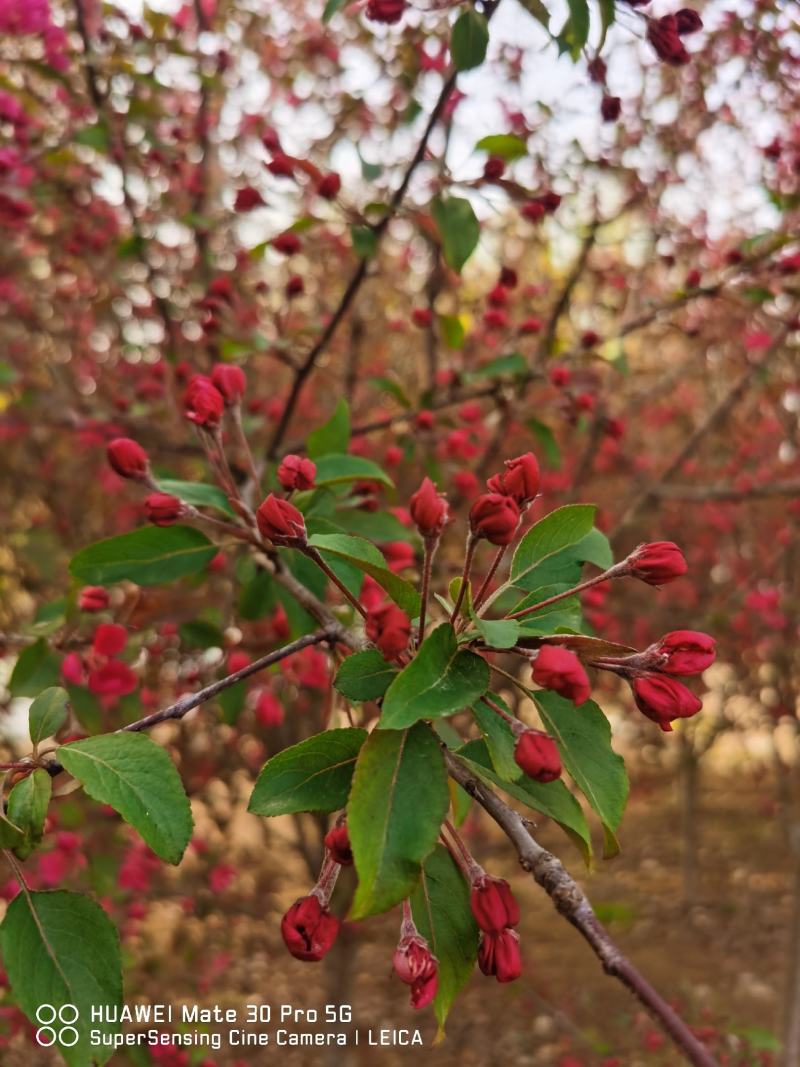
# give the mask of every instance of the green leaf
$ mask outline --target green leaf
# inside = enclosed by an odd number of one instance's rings
[[[449,804],[449,792],[443,757],[438,740],[427,725],[418,724],[407,730],[374,730],[364,745],[358,758],[348,804],[348,826],[358,880],[350,915],[353,920],[388,910],[408,896],[418,881],[422,864],[434,848]]]
[[[206,507],[215,509],[227,515],[234,515],[226,494],[216,486],[204,483],[165,478],[160,478],[157,483],[161,491],[177,497],[188,504],[198,507]]]
[[[473,623],[482,637],[487,646],[496,649],[508,649],[514,647],[519,636],[520,626],[516,620],[507,619],[491,620],[476,617],[473,611],[472,615]]]
[[[534,418],[525,421],[527,426],[537,439],[549,464],[555,469],[561,469],[561,452],[552,430],[545,424]]]
[[[113,1014],[122,1004],[121,956],[117,932],[102,908],[87,897],[72,891],[20,893],[10,904],[0,930],[3,961],[16,1002],[35,1027],[41,1026],[36,1014],[43,1005],[50,1005],[57,1011],[71,1004],[78,1010],[78,1018],[73,1024],[76,1033],[65,1032],[68,1043],[77,1035],[77,1042],[70,1046],[56,1045],[68,1067],[90,1067],[107,1062],[113,1054],[113,1047],[90,1045],[90,1030],[111,1034],[119,1032],[119,1025],[92,1018],[92,1009],[105,1009]],[[56,1022],[56,1034],[68,1024]],[[64,1017],[70,1019],[75,1012],[67,1012]]]
[[[343,508],[335,513],[335,522],[346,531],[361,537],[378,542],[405,541],[415,542],[417,538],[414,532],[404,525],[393,515],[383,512],[373,512],[352,508]]]
[[[623,758],[613,751],[611,744],[611,728],[603,712],[594,701],[587,701],[578,708],[570,701],[551,691],[538,691],[533,696],[545,728],[557,742],[564,766],[572,777],[601,821],[605,832],[605,854],[608,858],[620,851],[615,835],[625,809],[629,786]]]
[[[557,579],[541,578],[542,563],[564,550],[579,543],[592,530],[596,509],[595,505],[567,505],[553,511],[538,522],[528,531],[518,545],[511,563],[509,583],[517,588],[530,589],[549,584]]]
[[[581,50],[588,40],[590,24],[590,17],[588,0],[567,0],[570,12],[570,22],[569,37],[573,51],[573,56]]]
[[[420,595],[411,583],[390,571],[383,555],[373,544],[361,538],[343,534],[314,534],[309,539],[309,543],[318,549],[329,564],[332,559],[340,559],[352,564],[364,573],[369,574],[412,619],[418,616],[420,605]]]
[[[438,989],[433,1004],[441,1035],[450,1008],[458,993],[470,978],[475,965],[479,941],[479,931],[470,907],[470,892],[468,884],[445,847],[439,843],[424,863],[420,881],[410,900],[414,922],[438,960]]]
[[[24,847],[25,841],[25,835],[23,830],[11,822],[5,815],[0,807],[0,849],[12,849],[16,850]]]
[[[459,274],[477,245],[480,237],[480,226],[471,204],[468,200],[456,197],[450,197],[445,200],[438,200],[433,203],[431,211],[442,240],[443,255],[448,265]]]
[[[454,315],[440,315],[438,320],[442,338],[447,347],[456,350],[462,348],[465,340],[466,332],[465,326],[460,316]]]
[[[363,259],[371,259],[375,254],[378,247],[378,235],[373,227],[364,225],[351,225],[350,231],[353,250],[358,258]]]
[[[383,697],[391,681],[398,673],[397,667],[386,661],[378,650],[366,650],[349,655],[341,665],[336,675],[334,683],[336,689],[348,699],[354,701],[376,700]]]
[[[497,157],[509,162],[527,155],[528,151],[526,143],[522,138],[512,134],[498,134],[484,137],[476,143],[476,150],[483,151],[492,156]]]
[[[579,596],[570,596],[542,608],[519,620],[520,628],[519,636],[552,634],[561,629],[580,630],[583,625],[582,608]],[[580,564],[576,564],[578,572],[574,582],[543,587],[528,594],[514,607],[513,611],[523,610],[567,590],[575,585],[580,575]]]
[[[367,732],[359,727],[331,730],[318,734],[282,751],[268,761],[260,773],[248,806],[248,811],[257,815],[272,816],[310,811],[331,812],[345,807],[357,756],[367,737]]]
[[[521,803],[553,819],[564,831],[580,851],[587,865],[591,863],[592,855],[591,835],[581,806],[561,779],[548,783],[540,783],[525,775],[513,781],[506,780],[494,769],[487,744],[482,740],[472,740],[457,751],[457,755],[466,762],[478,777],[490,785],[496,786]]]
[[[451,42],[451,52],[454,64],[459,72],[472,69],[482,64],[486,56],[489,39],[488,23],[485,17],[471,9],[462,14],[457,20],[453,28]]]
[[[526,360],[520,353],[511,353],[493,359],[471,371],[468,376],[470,380],[497,377],[505,374],[520,375],[528,373],[528,366]]]
[[[178,865],[191,838],[193,827],[191,809],[179,775],[169,755],[146,735],[139,733],[115,733],[90,738],[63,746],[58,750],[58,758],[67,771],[80,781],[89,796],[114,808],[141,836],[154,853],[169,863]]]
[[[218,552],[217,547],[200,531],[184,525],[165,527],[147,526],[119,536],[97,542],[79,551],[70,562],[69,571],[72,576],[88,584],[107,584],[126,579],[143,586],[156,585],[196,573],[204,568]]]
[[[399,728],[408,726],[422,719],[442,717],[468,707],[485,692],[489,684],[489,667],[483,658],[467,650],[460,651],[452,625],[446,623],[437,627],[425,640],[411,663],[400,672],[389,687],[384,698],[380,725],[385,728]]]
[[[206,620],[200,619],[194,619],[180,625],[178,630],[181,643],[185,648],[193,649],[223,648],[225,644],[224,635],[218,626]]]
[[[394,484],[391,479],[377,464],[370,460],[362,457],[345,454],[330,453],[319,458],[316,462],[316,472],[315,483],[316,487],[364,480],[375,481],[390,487]]]
[[[307,440],[308,455],[313,459],[331,453],[346,453],[350,438],[350,418],[349,407],[345,398],[340,398],[334,411],[327,423],[310,433]]]
[[[16,853],[20,859],[24,860],[31,854],[41,841],[52,790],[52,780],[47,771],[38,768],[34,772],[18,782],[10,792],[8,800],[8,819],[24,833],[25,841],[15,848]]]
[[[74,143],[92,148],[99,152],[104,152],[108,150],[109,146],[109,140],[108,131],[104,123],[99,122],[91,126],[85,127],[74,134],[73,139]]]
[[[65,689],[58,687],[52,687],[45,690],[36,697],[29,708],[29,726],[30,738],[33,745],[38,746],[44,739],[54,736],[67,720],[68,715],[67,706],[69,697]]]
[[[344,7],[348,0],[327,0],[322,17],[322,22],[326,25],[337,11]]]
[[[8,684],[9,691],[13,697],[34,697],[47,687],[56,685],[60,679],[59,658],[53,653],[44,639],[40,637],[19,654]]]
[[[508,723],[482,700],[478,700],[472,706],[472,712],[484,738],[491,758],[491,763],[499,776],[505,781],[513,782],[523,777],[523,771],[514,758],[516,740]],[[508,705],[499,695],[493,693],[486,696],[514,718],[516,718]]]
[[[549,12],[543,0],[519,0],[523,7],[527,11],[532,15],[547,29],[549,28]]]

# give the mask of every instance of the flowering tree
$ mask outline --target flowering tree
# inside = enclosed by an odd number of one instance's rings
[[[113,925],[88,895],[40,889],[30,872],[62,790],[77,788],[119,814],[163,862],[179,864],[194,832],[189,801],[173,758],[147,733],[216,699],[227,727],[284,728],[285,746],[261,767],[248,805],[255,816],[313,814],[323,843],[304,852],[315,879],[283,917],[281,933],[291,955],[314,962],[335,948],[342,913],[355,922],[397,908],[400,933],[393,965],[417,1009],[432,1005],[440,1026],[475,967],[503,983],[520,978],[519,906],[507,882],[484,871],[460,827],[475,806],[498,825],[535,881],[692,1064],[714,1065],[714,1055],[614,943],[562,862],[538,843],[524,808],[556,822],[588,864],[594,860],[588,813],[602,825],[605,858],[614,855],[629,786],[607,719],[591,692],[623,699],[664,733],[701,711],[701,699],[682,681],[712,666],[718,636],[732,661],[793,597],[791,554],[773,587],[750,589],[740,612],[696,630],[700,604],[719,595],[718,531],[730,534],[727,502],[740,503],[741,536],[725,538],[725,580],[743,579],[760,536],[749,501],[794,494],[794,427],[776,419],[796,378],[798,149],[788,16],[779,2],[703,22],[694,9],[656,11],[634,0],[511,5],[512,0],[412,5],[402,0],[254,5],[197,1],[167,11],[2,0],[0,217],[7,232],[0,282],[10,410],[5,422],[20,530],[42,522],[29,482],[31,446],[43,484],[61,487],[54,525],[74,551],[66,571],[59,561],[34,614],[18,586],[7,616],[11,695],[30,698],[30,748],[8,755],[2,844],[14,876],[0,947],[15,1001],[32,1020],[40,1003],[117,1006],[122,996],[120,951]],[[707,171],[701,144],[726,129],[745,141],[770,197],[746,224],[689,214],[671,199],[686,155]],[[561,55],[600,145],[562,142],[558,111],[528,100],[527,54]],[[753,689],[765,662],[779,666],[778,707],[794,718],[796,679],[786,615],[735,680]],[[771,85],[779,127],[763,145],[746,143],[753,88]],[[757,389],[758,436],[731,452],[724,430]],[[718,69],[741,56],[742,114],[702,102],[728,87]],[[502,91],[476,124],[491,127],[463,156],[471,94],[482,99],[493,79]],[[83,1027],[62,1054],[75,1067],[99,1060]],[[643,585],[684,591],[643,607]],[[341,869],[352,866],[357,884],[332,901]],[[53,459],[40,446],[61,435],[71,444]],[[684,106],[666,127],[658,111],[678,97]],[[310,732],[294,712],[311,704],[318,728]],[[648,74],[626,97],[626,69]],[[791,1011],[787,1055],[800,1037]],[[759,476],[737,477],[745,459]],[[630,251],[644,230],[645,256]]]

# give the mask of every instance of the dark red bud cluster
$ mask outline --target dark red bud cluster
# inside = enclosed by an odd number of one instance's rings
[[[161,492],[153,492],[144,499],[144,510],[148,521],[157,526],[169,526],[178,521],[186,512],[186,506],[183,501],[173,495]]]
[[[666,63],[673,66],[686,65],[690,60],[690,55],[681,41],[681,37],[695,32],[702,28],[702,20],[698,13],[690,9],[681,9],[679,12],[665,15],[657,19],[647,18],[647,38],[659,58]]]
[[[579,658],[571,651],[557,645],[544,644],[537,652],[532,662],[532,678],[542,688],[553,690],[579,706],[590,698],[590,685],[588,676]]]
[[[246,387],[246,378],[243,370],[238,365],[219,363],[212,368],[211,382],[222,396],[226,406],[232,406],[238,404],[243,397]]]
[[[224,396],[214,384],[211,379],[204,375],[195,375],[190,381],[184,395],[184,411],[186,418],[204,429],[213,430],[219,425],[225,406]]]
[[[643,544],[638,546],[625,561],[626,573],[654,586],[664,585],[684,575],[688,569],[685,558],[681,550],[675,543],[663,541]]]
[[[110,442],[107,448],[107,459],[113,470],[120,476],[127,479],[140,480],[146,479],[149,475],[149,460],[146,452],[137,442],[129,438],[116,438]]]
[[[631,685],[637,708],[648,718],[659,725],[663,732],[672,732],[671,722],[677,719],[691,717],[702,709],[702,701],[684,685],[673,678],[656,673],[645,673],[633,678]]]
[[[297,455],[292,454],[285,456],[278,468],[277,474],[278,480],[283,488],[287,491],[303,491],[313,488],[316,475],[316,466],[310,459]]]
[[[394,602],[387,602],[367,612],[365,627],[367,637],[381,652],[388,659],[395,659],[407,650],[411,634],[411,622],[407,615]]]
[[[562,768],[560,757],[556,743],[549,735],[541,731],[522,727],[518,732],[514,752],[514,760],[528,776],[539,782],[548,783],[560,777]]]
[[[368,0],[365,14],[368,19],[374,21],[389,24],[397,23],[401,18],[406,8],[406,0]]]
[[[538,462],[534,454],[529,452],[505,462],[505,469],[502,473],[492,476],[487,483],[487,488],[493,493],[498,493],[513,498],[519,507],[523,507],[533,501],[538,493],[540,485],[540,470]]]
[[[469,519],[471,532],[474,537],[484,539],[495,545],[509,545],[514,538],[519,524],[520,516],[519,506],[512,497],[496,492],[489,492],[479,496],[470,510]]]

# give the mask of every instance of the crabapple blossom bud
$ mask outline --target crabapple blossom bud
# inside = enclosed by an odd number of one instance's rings
[[[515,930],[508,928],[498,933],[485,933],[482,939],[478,954],[479,967],[484,975],[496,977],[498,982],[504,983],[513,981],[520,977],[522,970],[519,946],[519,937]]]
[[[532,679],[543,688],[552,690],[579,705],[590,699],[590,684],[585,669],[576,655],[569,650],[556,645],[545,644],[538,651],[532,663]]]
[[[428,1005],[435,997],[438,986],[438,960],[431,952],[427,941],[414,929],[413,933],[405,933],[398,943],[393,960],[394,969],[400,979],[411,987],[411,1005],[418,1010]]]
[[[368,0],[365,14],[368,19],[373,21],[391,24],[398,22],[401,18],[404,12],[406,4],[406,0]]]
[[[143,480],[149,476],[149,460],[146,452],[137,442],[129,438],[116,438],[107,445],[107,458],[110,465],[115,472],[122,477],[135,480]]]
[[[487,484],[492,491],[501,493],[513,498],[520,507],[529,503],[535,498],[539,490],[540,480],[540,471],[538,461],[533,453],[529,452],[505,462],[505,471],[491,478]]]
[[[312,893],[308,896],[298,899],[283,916],[281,923],[281,933],[288,950],[295,958],[306,961],[319,961],[324,957],[334,944],[339,931],[340,922],[320,900],[316,894]]]
[[[126,646],[128,634],[126,628],[116,623],[104,623],[97,626],[94,632],[92,648],[95,653],[101,656],[112,658],[122,652]]]
[[[134,691],[138,684],[137,676],[128,665],[118,660],[111,660],[105,664],[90,671],[87,683],[89,689],[94,695],[113,701]]]
[[[322,177],[317,184],[316,189],[318,195],[327,200],[333,200],[338,194],[341,188],[341,179],[339,174],[335,172],[330,172]]]
[[[470,527],[474,537],[486,539],[492,544],[500,546],[509,544],[514,538],[519,524],[520,514],[518,505],[512,497],[495,492],[480,495],[473,504],[469,514]]]
[[[218,363],[212,368],[211,380],[216,389],[220,392],[227,406],[231,406],[240,402],[246,389],[246,378],[242,368],[233,364]]]
[[[280,701],[270,689],[263,689],[259,695],[254,710],[255,718],[261,726],[267,727],[280,726],[284,719],[284,709]]]
[[[568,368],[561,366],[556,366],[551,369],[549,377],[552,384],[560,389],[569,385],[572,377],[571,372]]]
[[[631,683],[636,706],[647,717],[659,725],[663,732],[672,732],[671,721],[680,718],[691,717],[702,709],[702,701],[684,685],[672,678],[653,673],[647,673],[634,678]]]
[[[587,67],[587,71],[591,80],[598,84],[604,84],[606,79],[607,71],[607,66],[604,60],[599,55],[588,63]]]
[[[239,213],[249,212],[255,208],[264,205],[264,201],[259,191],[250,185],[237,190],[234,206],[234,210]]]
[[[84,673],[84,665],[81,656],[75,652],[69,652],[64,658],[61,664],[61,677],[68,685],[78,685],[82,684]]]
[[[519,906],[506,880],[489,876],[484,873],[473,881],[471,890],[470,905],[473,914],[480,928],[487,933],[499,932],[508,927],[516,926],[520,917]]]
[[[298,253],[302,247],[302,243],[297,235],[298,234],[288,231],[275,237],[271,243],[273,248],[277,251],[287,256]]]
[[[639,546],[631,553],[626,561],[628,574],[651,585],[658,586],[668,583],[685,574],[688,568],[685,558],[680,548],[673,542],[663,541],[643,544]]]
[[[621,113],[621,101],[620,97],[608,94],[604,94],[601,101],[601,116],[605,122],[612,122],[617,120]]]
[[[368,612],[365,627],[367,637],[381,652],[388,659],[395,658],[406,650],[411,634],[411,624],[407,615],[394,603],[388,602]]]
[[[325,837],[324,843],[334,861],[343,866],[353,865],[353,856],[347,826],[344,822],[331,828]]]
[[[490,156],[486,161],[484,165],[483,176],[488,181],[496,181],[502,177],[505,171],[505,161],[499,157],[494,156]]]
[[[672,66],[681,66],[689,62],[691,57],[680,40],[677,18],[674,14],[669,14],[657,19],[647,18],[647,39],[660,59]]]
[[[290,546],[305,545],[307,540],[305,524],[302,513],[288,501],[269,494],[258,508],[256,514],[258,528],[262,535],[277,545]]]
[[[186,418],[203,428],[213,429],[219,424],[225,405],[223,396],[210,379],[203,375],[196,375],[190,380],[184,396],[184,411]]]
[[[655,651],[666,659],[657,668],[662,672],[672,675],[695,675],[703,672],[714,662],[716,654],[716,642],[711,636],[701,632],[686,630],[672,631],[662,637],[655,647]]]
[[[700,30],[703,26],[702,18],[696,10],[683,8],[675,14],[677,33],[682,36],[691,34]]]
[[[426,410],[421,410],[417,415],[415,419],[415,423],[418,429],[425,430],[432,429],[435,421],[433,412]]]
[[[555,741],[545,733],[524,727],[519,731],[514,751],[514,760],[528,776],[539,782],[546,783],[556,780],[561,774],[561,761]]]
[[[277,477],[282,487],[287,491],[296,490],[307,490],[313,487],[316,474],[316,466],[310,459],[293,454],[285,456],[278,468]]]
[[[101,586],[86,586],[80,590],[78,597],[78,605],[81,611],[90,612],[97,612],[105,610],[109,605],[109,595],[107,590]]]
[[[409,510],[420,534],[425,538],[438,538],[449,520],[449,509],[446,497],[442,494],[438,493],[435,484],[426,476],[422,482],[420,488],[410,497]]]
[[[176,522],[187,511],[184,503],[178,498],[170,494],[159,492],[153,492],[144,499],[144,510],[148,521],[158,526],[169,526]]]
[[[413,309],[411,316],[413,324],[420,328],[426,328],[432,323],[433,319],[432,311],[428,308],[417,307]]]

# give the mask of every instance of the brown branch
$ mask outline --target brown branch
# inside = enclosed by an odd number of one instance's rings
[[[761,359],[753,360],[690,435],[684,444],[664,469],[651,484],[636,491],[630,499],[615,532],[615,538],[629,526],[639,513],[658,498],[658,489],[672,479],[695,452],[710,432],[723,423],[753,382],[781,350],[791,328],[785,323],[778,332]]]
[[[588,257],[596,242],[598,229],[601,224],[599,220],[595,220],[583,240],[581,249],[567,277],[550,315],[540,344],[537,349],[535,359],[539,362],[552,352],[556,334],[560,321],[567,310],[574,290],[584,271]]]
[[[464,788],[498,825],[516,848],[521,865],[549,895],[559,913],[578,930],[600,961],[606,973],[620,981],[637,999],[660,1025],[688,1062],[697,1067],[719,1067],[716,1060],[673,1009],[621,951],[597,918],[587,897],[558,859],[542,847],[532,836],[525,820],[473,774],[463,762],[445,749],[445,758],[450,776]]]
[[[319,338],[297,370],[286,404],[268,447],[267,455],[271,460],[277,456],[306,381],[314,369],[319,358],[331,342],[361,287],[368,273],[368,259],[360,261],[349,281],[336,308]],[[445,79],[438,98],[429,116],[426,126],[399,185],[390,199],[386,209],[380,220],[371,227],[377,245],[402,204],[413,176],[425,156],[430,138],[441,116],[456,85],[458,71],[452,67]],[[485,5],[484,14],[488,22],[501,0],[491,0]]]

